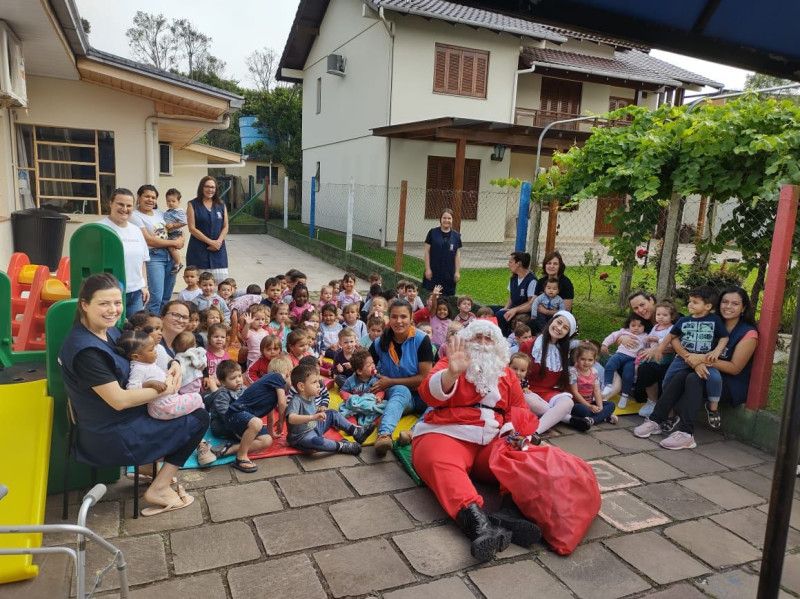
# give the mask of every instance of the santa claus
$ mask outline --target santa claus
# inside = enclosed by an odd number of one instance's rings
[[[488,561],[512,542],[527,547],[539,540],[541,533],[535,524],[525,519],[505,494],[503,508],[491,516],[483,511],[483,499],[474,486],[469,474],[483,482],[498,482],[490,467],[490,456],[507,442],[524,443],[536,429],[539,420],[527,407],[518,378],[508,367],[508,346],[498,327],[487,320],[475,320],[453,337],[448,344],[447,357],[439,361],[419,387],[420,396],[431,408],[413,429],[412,462],[418,474],[434,493],[442,506],[471,540],[471,553],[477,560]]]

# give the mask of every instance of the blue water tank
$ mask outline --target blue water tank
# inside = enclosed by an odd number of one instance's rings
[[[247,146],[262,140],[269,147],[271,141],[265,129],[260,125],[256,116],[241,116],[239,119],[240,137],[243,151]]]

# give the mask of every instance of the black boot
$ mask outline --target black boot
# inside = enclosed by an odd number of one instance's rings
[[[457,523],[471,541],[471,555],[476,559],[482,562],[488,561],[494,558],[496,553],[505,550],[511,542],[512,533],[504,528],[493,525],[486,514],[476,503],[472,503],[458,512],[456,519]]]
[[[502,527],[511,531],[512,535],[512,542],[519,546],[527,548],[540,541],[541,537],[541,530],[535,523],[527,519],[520,511],[514,503],[510,495],[505,495],[500,509],[489,516],[492,523]]]
[[[359,426],[355,426],[354,430],[351,434],[356,442],[362,445],[377,427],[374,423],[366,427]]]

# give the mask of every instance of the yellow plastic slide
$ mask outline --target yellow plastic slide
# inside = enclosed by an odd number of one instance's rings
[[[38,381],[0,385],[0,482],[9,487],[8,495],[0,501],[0,525],[38,525],[44,522],[53,411],[53,399],[47,396],[47,381],[43,379]],[[0,556],[0,584],[28,579],[38,575],[38,567],[32,563],[32,556]],[[0,534],[0,547],[40,547],[42,534]]]

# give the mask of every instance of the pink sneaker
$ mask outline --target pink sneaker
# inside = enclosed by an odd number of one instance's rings
[[[659,424],[655,422],[645,418],[644,422],[635,428],[634,427],[633,433],[636,437],[641,438],[647,438],[653,434],[657,434],[661,433],[661,428]]]
[[[660,442],[661,447],[672,450],[689,449],[695,448],[697,445],[692,435],[682,431],[676,431]]]

